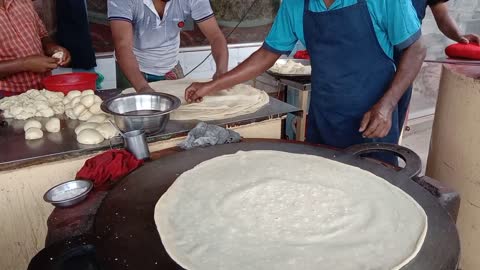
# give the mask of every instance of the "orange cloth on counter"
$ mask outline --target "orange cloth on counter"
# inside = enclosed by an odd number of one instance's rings
[[[76,175],[76,179],[91,180],[96,188],[101,186],[111,181],[117,181],[142,165],[145,161],[136,159],[131,153],[125,150],[110,150],[87,160],[84,165]]]

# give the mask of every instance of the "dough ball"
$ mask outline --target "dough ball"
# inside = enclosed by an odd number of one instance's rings
[[[75,90],[68,92],[68,93],[66,97],[70,99],[71,100],[76,97],[81,96],[81,92],[77,90]]]
[[[43,137],[43,132],[42,130],[38,128],[33,127],[29,129],[25,132],[25,139],[28,140],[34,140],[39,139]]]
[[[82,91],[81,95],[84,96],[93,95],[95,94],[93,90],[85,90],[83,91]]]
[[[90,108],[94,103],[94,97],[96,96],[92,95],[86,95],[88,96],[83,96],[81,99],[81,104],[83,104],[86,108]]]
[[[85,110],[79,115],[78,120],[82,121],[86,121],[94,115],[88,110]]]
[[[49,108],[49,103],[45,101],[35,101],[34,106],[36,109],[37,110],[41,111],[42,110]]]
[[[101,114],[102,112],[101,107],[101,103],[94,103],[89,109],[89,111],[93,114]]]
[[[94,98],[94,102],[97,103],[102,103],[103,101],[99,96],[95,95]]]
[[[37,96],[40,95],[40,91],[35,89],[31,89],[26,92],[24,93],[28,96],[33,99]]]
[[[89,119],[88,118],[87,122],[99,123],[103,123],[107,120],[107,116],[103,114],[98,114],[94,115]]]
[[[12,106],[10,109],[10,111],[11,115],[16,116],[22,113],[23,112],[23,108],[18,106]]]
[[[43,117],[52,117],[54,114],[53,108],[52,110],[50,107],[46,109],[40,111]]]
[[[81,96],[76,96],[78,97],[73,98],[70,103],[72,107],[74,107],[79,104],[81,100]]]
[[[66,109],[65,112],[66,116],[69,118],[74,120],[78,118],[77,117],[73,112],[73,109]]]
[[[55,53],[52,55],[52,59],[53,58],[57,59],[59,63],[61,62],[64,56],[64,55],[63,51],[60,51]]]
[[[89,145],[98,144],[104,141],[104,138],[97,130],[93,129],[84,129],[78,134],[77,139],[77,140],[79,143]]]
[[[62,101],[63,104],[66,105],[71,102],[71,99],[67,97],[65,97]]]
[[[56,104],[52,106],[52,108],[55,114],[63,114],[65,112],[65,108],[63,104],[61,103],[56,103]]]
[[[75,127],[75,132],[77,135],[82,131],[86,129],[95,129],[100,125],[97,123],[90,123],[86,122],[88,123],[84,123],[80,124],[76,129]]]
[[[79,104],[73,107],[73,112],[77,118],[86,110],[85,106],[81,105],[83,104]]]
[[[119,135],[118,131],[113,127],[111,123],[102,123],[104,124],[100,124],[96,129],[105,139],[110,139],[118,135]]]
[[[50,118],[45,125],[46,130],[51,133],[56,133],[60,131],[60,120],[57,118]]]
[[[22,120],[24,120],[34,117],[36,113],[26,112],[28,111],[23,111],[23,112],[15,116],[15,119]]]
[[[25,123],[24,127],[24,131],[26,131],[31,128],[36,128],[41,129],[42,127],[42,125],[39,121],[35,120],[29,120]]]

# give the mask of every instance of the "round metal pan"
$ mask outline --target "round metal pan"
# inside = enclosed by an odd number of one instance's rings
[[[457,267],[460,250],[459,239],[455,224],[446,211],[430,193],[410,179],[420,171],[420,160],[416,154],[404,148],[381,145],[371,145],[354,147],[341,152],[311,145],[276,141],[255,141],[224,145],[197,149],[168,155],[146,165],[128,176],[111,191],[97,212],[94,228],[97,241],[96,245],[97,255],[105,269],[161,269],[165,270],[182,269],[169,256],[162,245],[153,217],[155,204],[180,174],[192,168],[203,161],[222,155],[234,153],[238,151],[259,150],[274,150],[295,153],[302,153],[320,156],[365,169],[381,177],[405,191],[417,201],[424,209],[428,216],[428,231],[425,242],[417,257],[401,270],[453,270]],[[390,168],[360,157],[364,153],[379,150],[384,151],[394,151],[407,162],[407,167],[399,171]]]

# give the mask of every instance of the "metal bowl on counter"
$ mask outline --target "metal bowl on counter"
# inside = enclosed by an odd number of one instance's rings
[[[149,135],[161,132],[165,129],[170,117],[170,113],[176,109],[181,105],[180,99],[172,95],[161,93],[146,93],[144,94],[132,94],[122,95],[108,99],[102,103],[101,108],[103,112],[113,115],[115,124],[123,132],[127,132],[135,130],[144,130]]]
[[[85,199],[93,187],[93,182],[86,180],[74,180],[62,183],[54,187],[47,191],[43,197],[45,201],[54,205],[58,207],[68,207],[77,204]]]

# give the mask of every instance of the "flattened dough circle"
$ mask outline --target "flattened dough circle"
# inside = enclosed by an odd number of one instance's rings
[[[160,199],[155,208],[154,218],[163,244],[170,256],[184,268],[192,270],[222,269],[237,270],[263,269],[292,270],[298,269],[309,270],[325,269],[346,270],[371,269],[399,270],[415,257],[421,248],[427,232],[427,215],[420,205],[402,190],[369,172],[321,157],[273,151],[249,151],[218,157],[204,162],[181,175]]]

